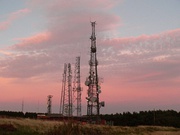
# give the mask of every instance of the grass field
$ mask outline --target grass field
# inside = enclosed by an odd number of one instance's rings
[[[31,119],[24,119],[4,118],[0,118],[0,135],[180,135],[180,130],[179,128],[167,127],[147,126],[129,127],[110,126],[98,125],[88,125],[90,124],[83,125],[72,122],[65,123],[56,121],[35,120]]]

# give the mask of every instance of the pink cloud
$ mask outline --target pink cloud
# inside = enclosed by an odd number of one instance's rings
[[[90,17],[92,21],[97,20],[98,30],[96,30],[100,33],[101,32],[111,31],[115,30],[120,26],[121,22],[120,17],[110,12],[109,12],[107,8],[113,8],[118,2],[113,0],[113,1],[108,0],[104,1],[100,0],[96,1],[71,1],[73,2],[65,1],[59,1],[55,0],[52,2],[47,1],[45,2],[40,0],[36,1],[29,1],[29,5],[36,7],[37,4],[42,5],[41,7],[45,13],[48,21],[48,27],[47,31],[46,36],[41,34],[39,35],[35,35],[31,37],[22,39],[19,43],[14,46],[13,47],[19,50],[28,49],[35,50],[42,49],[46,49],[50,47],[59,48],[65,46],[71,48],[71,45],[77,45],[75,44],[83,45],[88,44],[87,40],[89,37],[89,33],[91,33]],[[37,38],[42,38],[43,36],[43,40],[47,43],[37,41]],[[47,40],[44,40],[45,36]],[[90,9],[94,9],[93,11]]]
[[[27,2],[33,8],[38,8],[37,5],[41,5],[41,9],[46,15],[47,20],[48,24],[47,32],[37,34],[30,37],[24,38],[15,38],[20,42],[10,48],[21,50],[28,50],[26,49],[35,50],[51,48],[60,48],[64,46],[70,51],[72,46],[77,44],[82,45],[88,44],[87,40],[89,37],[89,33],[91,33],[91,27],[90,22],[91,18],[93,22],[96,19],[98,27],[97,27],[99,32],[103,32],[107,31],[116,30],[120,26],[121,22],[120,17],[108,11],[113,8],[118,2],[114,0],[113,1],[109,0],[101,1],[103,0],[91,1],[70,1],[72,2],[61,0],[53,0],[53,2],[38,0],[34,0]],[[22,13],[29,12],[25,8],[24,10],[20,10],[12,14],[12,15],[16,16]],[[95,10],[90,10],[93,8]]]
[[[104,77],[108,79],[107,81],[112,83],[112,79],[117,83],[115,84],[120,84],[120,86],[127,85],[122,89],[128,89],[132,86],[132,89],[142,89],[145,93],[147,89],[154,89],[158,91],[164,88],[168,91],[168,89],[172,89],[177,90],[179,86],[179,84],[180,68],[179,70],[180,64],[179,60],[180,58],[180,45],[179,47],[180,41],[179,39],[180,35],[180,29],[176,29],[172,30],[153,35],[145,35],[136,37],[122,38],[107,40],[102,40],[100,50],[99,56],[98,58],[101,63],[99,66],[99,68],[104,76]]]
[[[18,18],[30,12],[30,9],[26,8],[22,9],[21,9],[10,14],[9,16],[10,20],[13,20]]]
[[[9,27],[10,23],[10,21],[3,21],[5,22],[0,22],[0,31],[5,30]]]
[[[142,35],[137,37],[133,37],[119,38],[113,38],[109,40],[105,40],[104,42],[108,45],[113,45],[118,46],[125,45],[129,45],[133,43],[136,44],[138,44],[145,41],[149,42],[150,40],[150,42],[158,40],[169,40],[166,38],[171,38],[173,41],[173,39],[178,40],[177,38],[180,37],[180,29],[174,29],[176,30],[171,30],[163,32],[158,34],[148,35]]]
[[[99,67],[104,73],[110,69],[113,69],[112,73],[114,73],[117,75],[116,71],[118,68],[118,74],[123,74],[127,79],[124,80],[130,82],[135,80],[139,81],[148,79],[150,80],[164,77],[165,76],[173,76],[176,71],[177,72],[178,68],[175,68],[179,63],[177,60],[179,56],[178,46],[179,42],[179,36],[180,30],[178,29],[153,35],[149,35],[136,37],[114,39],[110,40],[104,40],[101,42],[99,42],[98,59],[101,63]],[[59,35],[64,34],[58,30],[56,34],[55,29],[52,33],[48,32],[39,33],[30,37],[15,39],[20,41],[10,49],[16,51],[21,51],[15,57],[13,53],[11,56],[15,58],[7,60],[10,62],[2,62],[10,69],[3,69],[2,73],[5,77],[5,74],[12,73],[7,76],[11,75],[21,77],[25,77],[32,76],[48,72],[51,70],[55,71],[55,72],[59,70],[59,66],[66,62],[66,59],[75,58],[80,50],[82,50],[82,55],[86,55],[87,49],[84,48],[83,43],[89,43],[82,40],[78,40],[80,45],[76,45],[72,43],[71,39],[67,40],[63,42],[63,38],[67,38],[66,34],[59,37]],[[18,69],[18,65],[23,65],[25,61],[29,61],[29,66],[19,66],[22,67],[19,71]],[[173,64],[174,65],[174,73],[171,68],[160,69],[161,66],[166,67]],[[85,60],[84,58],[81,64],[86,65],[88,60],[87,56]],[[72,34],[74,38],[80,38],[73,30]],[[27,70],[30,72],[27,74],[19,73],[19,72]],[[57,63],[62,63],[58,66]],[[130,76],[134,73],[133,77]],[[70,31],[71,29],[66,28]],[[155,65],[157,66],[152,66],[152,64]],[[68,43],[70,44],[63,44]],[[43,68],[43,70],[40,69]]]
[[[19,43],[13,46],[13,48],[18,49],[18,48],[21,49],[26,48],[26,49],[28,48],[29,49],[34,47],[35,48],[37,47],[38,49],[38,46],[50,40],[51,36],[50,32],[42,32],[40,33],[39,33],[30,37],[24,38],[16,38],[15,40],[19,41]]]
[[[119,3],[122,1],[110,0],[104,0],[106,1],[98,0],[93,0],[89,1],[89,0],[82,1],[74,0],[70,1],[58,0],[54,0],[50,2],[46,0],[46,2],[41,0],[35,0],[33,1],[29,1],[29,4],[34,8],[40,8],[36,6],[41,4],[41,8],[44,12],[48,21],[48,31],[52,33],[52,38],[54,38],[53,43],[50,44],[75,44],[80,42],[84,40],[86,38],[83,38],[89,36],[90,30],[91,29],[87,29],[90,25],[90,20],[93,21],[97,21],[98,26],[99,26],[98,32],[111,31],[115,30],[120,26],[121,22],[120,17],[112,12],[108,12]]]
[[[38,5],[42,5],[42,6],[50,9],[51,10],[58,10],[56,9],[60,8],[64,10],[65,9],[69,9],[74,7],[78,7],[82,8],[82,6],[84,6],[90,8],[96,8],[109,9],[113,7],[117,4],[122,2],[122,0],[117,0],[119,1],[115,0],[83,0],[85,1],[77,0],[66,1],[62,0],[53,0],[50,2],[47,0],[31,0],[27,2],[29,3],[28,4],[34,7],[36,7]]]
[[[2,22],[0,22],[0,31],[1,31],[5,30],[9,28],[13,22],[14,21],[17,19],[30,12],[30,10],[26,8],[24,9],[22,9],[15,12],[10,13],[8,16],[7,20]]]

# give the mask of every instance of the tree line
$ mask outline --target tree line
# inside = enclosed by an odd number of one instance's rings
[[[155,110],[151,111],[146,111],[134,112],[132,113],[128,112],[112,114],[106,114],[100,115],[100,118],[109,122],[113,122],[113,125],[118,126],[136,126],[140,125],[159,126],[168,126],[180,128],[180,112],[179,112],[172,110],[164,110],[166,111],[158,110]],[[37,113],[33,112],[28,112],[24,113],[22,112],[4,111],[0,111],[0,117],[14,117],[27,118],[31,118],[36,119],[37,117]]]
[[[24,113],[22,112],[8,111],[0,111],[0,116],[3,117],[13,117],[26,118],[35,118],[36,120],[37,116],[37,113],[32,112],[28,112]]]
[[[177,112],[173,110],[168,110],[164,111],[160,110],[154,110],[152,111],[140,111],[139,113],[135,112],[132,113],[128,112],[112,114],[109,114],[101,115],[101,119],[103,119],[107,121],[113,121],[114,125],[117,126],[133,126],[144,125],[165,126],[169,126],[176,127],[180,128],[180,112]]]

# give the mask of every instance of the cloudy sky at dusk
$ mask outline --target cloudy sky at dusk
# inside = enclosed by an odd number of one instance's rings
[[[102,92],[99,99],[106,102],[106,107],[101,109],[101,113],[131,112],[158,109],[166,110],[169,109],[180,111],[180,14],[180,0],[84,0],[0,0],[0,102],[0,110],[21,111],[21,104],[24,99],[24,111],[33,112],[46,112],[47,95],[53,95],[52,102],[52,110],[55,114],[59,112],[60,97],[63,67],[64,63],[71,63],[74,65],[76,56],[81,56],[81,80],[83,89],[82,100],[83,114],[86,114],[86,100],[87,88],[84,83],[89,71],[89,67],[88,62],[90,58],[90,46],[91,26],[90,21],[96,21],[97,53],[99,63],[98,68],[98,74],[103,82],[101,84]]]

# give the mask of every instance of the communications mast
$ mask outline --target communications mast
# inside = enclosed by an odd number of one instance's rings
[[[77,59],[76,60],[74,74],[74,83],[73,81],[74,85],[73,90],[76,103],[78,103],[75,105],[77,105],[76,109],[77,113],[77,116],[80,117],[81,115],[81,92],[82,90],[81,85],[81,81],[80,77],[81,79],[80,72],[80,56],[79,56],[75,58]]]
[[[53,96],[52,95],[48,95],[47,98],[47,114],[51,114],[52,106],[52,98]]]
[[[104,107],[104,102],[99,102],[99,94],[101,93],[100,86],[98,80],[98,73],[97,69],[98,63],[96,53],[97,52],[96,45],[96,41],[95,28],[96,22],[91,22],[92,28],[92,34],[90,38],[91,40],[91,46],[89,66],[90,66],[89,75],[86,79],[85,84],[87,86],[88,86],[87,94],[88,96],[86,97],[87,101],[87,115],[90,116],[95,115],[99,116],[100,112],[100,107]]]
[[[61,98],[60,105],[60,113],[65,116],[72,116],[73,112],[72,94],[72,74],[71,65],[70,63],[66,64],[65,62],[64,66],[64,70],[62,84]]]

